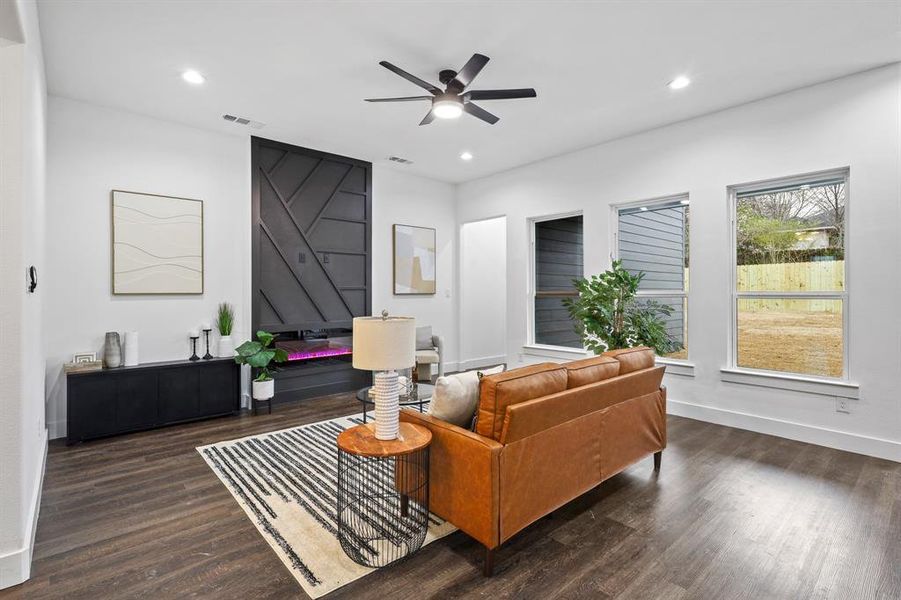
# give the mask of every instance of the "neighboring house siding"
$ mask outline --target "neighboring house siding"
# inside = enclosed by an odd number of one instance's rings
[[[638,212],[620,213],[619,222],[619,256],[625,269],[633,273],[644,272],[645,276],[640,285],[640,290],[672,290],[679,291],[683,289],[685,274],[685,207],[671,207]],[[680,343],[684,343],[683,318],[683,306],[681,297],[657,298],[660,303],[670,305],[674,312],[667,321],[667,328],[671,336]]]
[[[567,310],[563,305],[561,297],[542,297],[541,292],[574,292],[572,280],[583,276],[583,243],[582,216],[535,223],[536,251],[536,270],[535,327],[535,343],[579,348],[583,345]]]

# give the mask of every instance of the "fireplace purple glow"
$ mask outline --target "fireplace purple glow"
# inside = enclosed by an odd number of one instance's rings
[[[289,361],[302,361],[321,358],[345,356],[352,355],[352,346],[347,344],[341,343],[337,340],[329,340],[301,340],[277,341],[276,346],[283,349],[287,352]]]

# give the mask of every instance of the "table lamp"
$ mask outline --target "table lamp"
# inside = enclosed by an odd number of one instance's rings
[[[374,385],[371,391],[375,406],[375,437],[380,440],[397,439],[399,427],[399,389],[397,369],[410,367],[415,361],[415,319],[411,317],[389,317],[387,311],[382,311],[382,317],[358,317],[353,319],[353,368],[374,371]]]

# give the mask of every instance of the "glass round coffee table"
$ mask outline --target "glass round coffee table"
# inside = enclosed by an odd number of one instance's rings
[[[417,407],[420,412],[424,412],[424,405],[431,400],[434,390],[434,385],[422,383],[416,385],[415,391],[413,395],[406,395],[402,394],[399,399],[400,406],[408,406]],[[360,389],[356,394],[357,400],[361,402],[363,406],[363,423],[367,423],[368,415],[367,411],[370,406],[374,406],[374,401],[370,396],[371,386]]]

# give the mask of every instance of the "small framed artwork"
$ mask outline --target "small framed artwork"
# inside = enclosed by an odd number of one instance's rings
[[[395,224],[393,228],[393,282],[395,295],[427,295],[436,293],[436,230],[432,228]]]
[[[96,361],[96,352],[82,352],[74,354],[72,362],[75,363],[83,363],[92,362]]]
[[[111,276],[112,294],[117,295],[203,294],[204,284],[203,227],[203,202],[199,200],[117,190],[112,190],[111,197],[112,236],[112,263]]]

